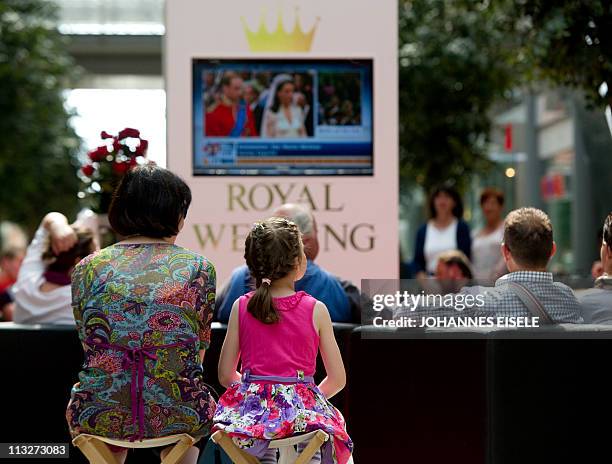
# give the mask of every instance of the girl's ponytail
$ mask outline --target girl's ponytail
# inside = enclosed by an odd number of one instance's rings
[[[255,292],[249,301],[247,307],[247,309],[251,315],[260,321],[266,324],[271,324],[281,321],[278,312],[274,306],[270,289],[271,279],[263,278],[265,279],[256,279],[256,283],[257,287]]]

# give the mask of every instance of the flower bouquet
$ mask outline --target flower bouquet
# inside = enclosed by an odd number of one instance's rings
[[[112,230],[108,220],[108,214],[113,192],[121,179],[129,169],[140,164],[144,164],[148,147],[148,141],[141,138],[138,130],[131,128],[125,128],[115,136],[104,131],[100,132],[104,143],[88,153],[88,162],[80,168],[80,176],[85,185],[83,191],[79,192],[79,198],[85,201],[88,207],[97,214],[97,235],[102,248],[123,239]]]
[[[112,193],[125,173],[131,168],[139,164],[144,164],[148,145],[148,141],[140,137],[140,133],[137,129],[125,128],[115,136],[102,130],[101,134],[104,144],[89,152],[87,164],[83,165],[80,171],[81,177],[85,184],[85,190],[79,193],[80,198],[87,200],[88,206],[98,214],[107,214],[112,198]]]

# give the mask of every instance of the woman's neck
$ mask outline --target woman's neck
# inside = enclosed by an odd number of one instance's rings
[[[439,228],[444,228],[448,226],[452,223],[455,218],[452,214],[450,215],[443,215],[445,216],[440,215],[436,216],[433,220],[434,225]]]
[[[160,238],[149,237],[141,235],[135,235],[133,236],[128,236],[123,240],[117,243],[120,244],[132,244],[155,243],[162,243],[175,244],[176,236]]]
[[[489,233],[493,232],[498,229],[502,221],[501,218],[497,218],[496,220],[489,222],[485,225],[484,230],[485,233]]]

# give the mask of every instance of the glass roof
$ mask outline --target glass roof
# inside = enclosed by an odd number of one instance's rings
[[[106,35],[164,35],[164,0],[55,0],[60,8],[60,32],[67,34],[85,35],[89,34]]]

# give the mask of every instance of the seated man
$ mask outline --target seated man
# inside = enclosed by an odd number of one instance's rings
[[[305,254],[307,258],[307,268],[304,277],[295,283],[295,291],[303,290],[324,303],[328,307],[332,321],[337,322],[349,322],[354,318],[352,313],[359,312],[351,307],[359,304],[359,293],[349,290],[356,288],[349,283],[342,283],[339,279],[320,267],[314,262],[319,250],[316,225],[314,218],[308,208],[297,204],[286,204],[274,211],[273,216],[285,217],[296,223],[302,234]],[[229,282],[216,297],[216,320],[227,323],[233,303],[236,299],[254,289],[254,283],[246,265],[242,265],[233,271]]]
[[[519,283],[540,303],[553,322],[558,323],[583,323],[580,306],[571,288],[559,282],[554,282],[552,274],[546,271],[548,263],[556,251],[556,245],[553,239],[553,229],[549,218],[543,211],[533,208],[520,208],[509,213],[505,220],[504,229],[504,239],[502,245],[502,254],[509,273],[497,279],[494,287],[483,287],[479,286],[463,288],[462,293],[480,294],[484,295],[484,306],[475,309],[493,312],[498,316],[531,316],[532,314],[511,283]]]
[[[458,291],[473,279],[473,273],[471,263],[465,254],[458,250],[451,250],[443,253],[439,256],[435,274],[435,278],[443,293],[453,293]]]
[[[582,313],[585,323],[602,324],[612,324],[612,213],[610,213],[605,220],[603,230],[603,237],[600,252],[603,274],[595,280],[595,288],[589,290],[583,293],[579,298],[583,311]]]
[[[450,250],[440,254],[436,268],[434,278],[427,278],[419,281],[419,285],[425,294],[453,294],[458,292],[472,281],[473,275],[472,265],[466,255],[461,250]]]
[[[520,208],[509,213],[505,220],[503,241],[501,251],[509,273],[499,278],[493,287],[477,286],[462,288],[458,295],[463,295],[462,299],[466,300],[464,295],[474,295],[473,300],[479,302],[461,311],[457,309],[418,307],[419,316],[439,316],[446,317],[499,316],[526,317],[535,316],[524,301],[527,293],[529,300],[539,302],[553,323],[582,323],[581,308],[571,288],[559,282],[554,282],[552,274],[546,271],[549,260],[554,255],[556,248],[553,238],[552,226],[548,217],[543,211],[533,208]],[[404,317],[416,314],[402,310],[395,312],[394,317]]]

